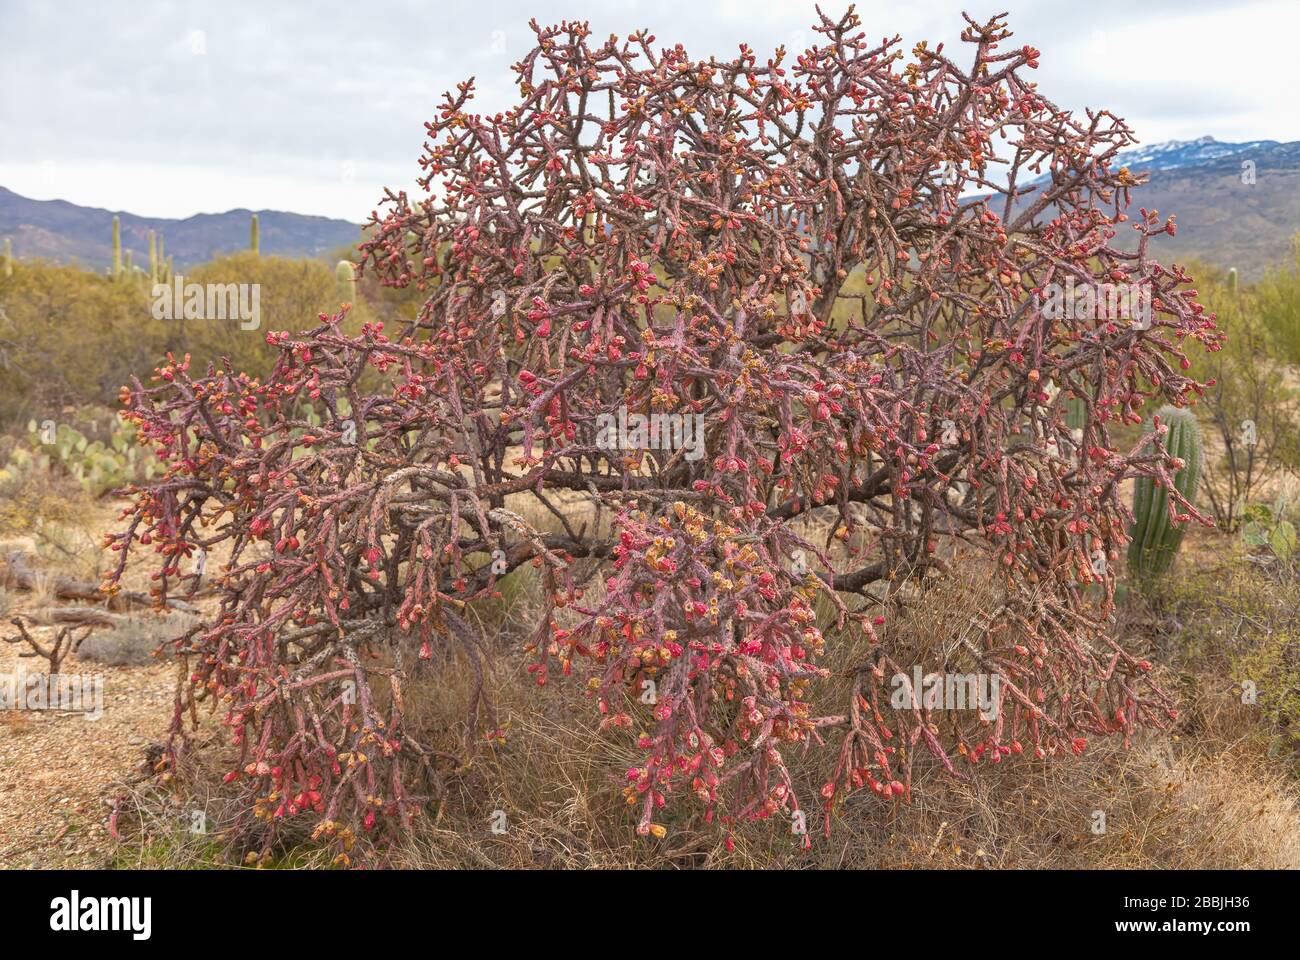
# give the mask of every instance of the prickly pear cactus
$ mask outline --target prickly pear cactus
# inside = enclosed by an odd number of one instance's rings
[[[72,477],[92,496],[99,497],[142,479],[151,479],[160,468],[151,450],[138,444],[134,426],[120,425],[114,428],[107,444],[91,439],[69,424],[60,423],[51,431],[43,430],[34,420],[28,423],[29,443],[36,455],[36,460],[30,454],[20,460],[11,454],[9,467],[49,469],[55,468]]]
[[[1154,478],[1144,477],[1136,481],[1134,496],[1134,523],[1130,530],[1128,560],[1130,572],[1140,580],[1147,581],[1166,572],[1172,563],[1184,536],[1186,524],[1171,520],[1169,509],[1170,498],[1168,490],[1157,486]],[[1176,489],[1190,502],[1194,500],[1202,466],[1202,444],[1199,426],[1195,416],[1189,411],[1165,405],[1157,413],[1160,423],[1168,427],[1163,443],[1170,454],[1185,464],[1174,475]],[[1148,421],[1144,429],[1150,432],[1154,421]]]

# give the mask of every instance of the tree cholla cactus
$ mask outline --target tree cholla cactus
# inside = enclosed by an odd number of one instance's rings
[[[593,42],[586,24],[534,25],[538,44],[516,66],[519,103],[490,116],[472,112],[473,82],[462,83],[430,124],[419,200],[390,191],[362,246],[362,266],[388,286],[416,285],[428,297],[415,322],[389,332],[376,322],[349,336],[335,315],[304,334],[271,333],[282,358],[267,379],[169,357],[153,383],[124,390],[129,415],[170,464],[166,477],[139,493],[114,544],[120,566],[146,543],[160,555],[159,596],[196,587],[188,556],[228,547],[229,563],[212,572],[221,610],[174,646],[190,659],[170,755],[184,747],[182,719],[196,702],[217,698],[241,756],[227,778],[241,783],[268,846],[284,821],[305,816],[347,848],[361,832],[405,827],[440,786],[442,758],[404,720],[403,690],[435,648],[480,649],[472,612],[513,571],[531,564],[545,583],[545,603],[528,644],[538,684],[577,672],[612,736],[631,736],[643,754],[625,783],[642,833],[663,833],[655,812],[673,797],[701,802],[711,820],[791,815],[811,800],[788,772],[786,752],[837,737],[838,761],[818,800],[827,814],[853,788],[910,798],[914,765],[930,757],[959,777],[981,760],[1078,753],[1090,738],[1165,723],[1174,710],[1141,662],[1106,635],[1116,566],[1094,567],[1092,550],[1119,555],[1128,518],[1119,483],[1138,474],[1172,487],[1173,458],[1147,438],[1129,454],[1113,448],[1111,424],[1140,422],[1149,396],[1188,403],[1202,387],[1186,376],[1185,340],[1216,348],[1219,337],[1182,272],[1151,261],[1147,241],[1176,227],[1128,204],[1137,179],[1112,161],[1135,138],[1107,111],[1078,118],[1050,103],[1024,75],[1039,59],[996,20],[964,27],[974,62],[961,68],[950,51],[867,41],[853,13],[819,20],[816,47],[762,58],[745,45],[732,61],[696,60],[645,33]],[[943,546],[960,537],[983,545],[999,572],[1006,601],[969,649],[1001,681],[998,720],[890,705],[890,677],[913,667],[895,662],[889,632],[902,582],[945,570]],[[1044,308],[1046,291],[1066,283],[1129,285],[1150,295],[1152,322]],[[818,659],[832,643],[868,650],[840,714],[813,715],[809,692],[827,676]],[[1084,443],[1069,444],[1067,402],[1086,401]],[[633,416],[658,416],[659,433],[606,429]],[[701,422],[705,456],[674,443]],[[323,411],[315,429],[294,412],[305,398]],[[564,516],[558,496],[585,503],[592,517]],[[818,595],[836,612],[823,630],[812,613]],[[548,530],[524,519],[553,509],[561,518]],[[1112,244],[1119,229],[1136,233],[1136,250]]]
[[[1199,424],[1193,412],[1166,405],[1160,409],[1146,425],[1146,434],[1162,436],[1162,445],[1175,460],[1176,472],[1171,486],[1166,486],[1164,480],[1146,475],[1137,479],[1134,490],[1134,523],[1129,533],[1130,539],[1128,556],[1129,568],[1140,580],[1146,581],[1167,571],[1177,553],[1191,517],[1183,508],[1191,509],[1200,476],[1203,456]]]

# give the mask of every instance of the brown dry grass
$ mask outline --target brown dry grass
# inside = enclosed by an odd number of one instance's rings
[[[502,665],[497,675],[499,706],[509,726],[505,745],[494,747],[453,792],[436,822],[425,825],[396,861],[402,866],[479,867],[992,868],[1300,868],[1300,818],[1294,781],[1263,750],[1255,729],[1260,717],[1234,700],[1223,651],[1188,663],[1176,654],[1164,680],[1199,699],[1171,734],[1146,734],[1130,750],[1115,742],[1093,744],[1083,758],[1045,763],[1027,760],[982,770],[971,784],[958,783],[933,764],[918,769],[912,805],[883,802],[868,792],[855,795],[836,812],[828,839],[816,828],[811,849],[804,851],[784,820],[738,828],[732,853],[685,799],[661,819],[670,829],[663,841],[637,839],[620,795],[620,775],[638,756],[630,740],[597,734],[592,710],[555,690],[536,691],[518,664]],[[934,586],[911,610],[897,640],[914,653],[951,643],[975,609],[987,603],[988,581],[972,563],[963,577]],[[812,751],[793,765],[808,797],[825,777],[830,760],[827,751]],[[840,682],[825,685],[820,708],[835,710],[848,667],[861,652],[844,648],[830,658]],[[443,686],[435,696],[451,724],[465,692]],[[492,834],[490,820],[497,809],[505,813],[506,833]],[[1154,649],[1160,637],[1135,633],[1129,642]],[[1097,810],[1105,814],[1106,832],[1093,833]]]
[[[1276,751],[1277,735],[1262,711],[1240,704],[1233,678],[1236,665],[1269,642],[1294,615],[1281,585],[1260,575],[1222,535],[1198,531],[1189,537],[1169,591],[1153,599],[1133,598],[1116,624],[1128,644],[1160,665],[1162,684],[1177,696],[1182,713],[1175,731],[1144,735],[1129,750],[1115,742],[1093,742],[1083,758],[1052,762],[1020,761],[982,768],[972,784],[957,783],[934,764],[918,760],[912,803],[884,802],[868,791],[852,796],[836,810],[828,838],[810,811],[811,849],[805,851],[785,820],[739,826],[730,852],[690,798],[677,798],[659,819],[670,831],[663,840],[638,838],[621,794],[622,774],[640,755],[628,734],[601,734],[578,675],[537,688],[518,649],[539,597],[532,570],[519,571],[503,584],[504,601],[482,613],[490,660],[487,682],[503,737],[467,753],[466,709],[477,686],[477,672],[463,655],[430,664],[408,692],[408,720],[438,747],[470,758],[447,777],[447,794],[388,861],[397,867],[554,868],[1300,868],[1300,822],[1293,755]],[[139,732],[115,728],[112,754],[75,768],[91,793],[128,797],[113,863],[121,867],[213,866],[227,863],[219,841],[236,814],[237,800],[220,781],[229,763],[217,724],[205,721],[186,765],[174,779],[128,783],[125,778],[166,723],[165,676],[156,667],[118,667],[119,689],[148,691],[147,702],[120,705],[118,717]],[[992,581],[978,562],[966,557],[953,565],[954,574],[914,594],[890,641],[901,662],[931,662],[939,650],[955,651],[972,614],[993,602]],[[817,695],[819,712],[841,712],[852,669],[866,653],[848,643],[831,644],[826,664],[834,674]],[[37,773],[47,758],[29,726],[8,722],[0,741],[10,762]],[[327,867],[333,852],[310,846],[307,823],[263,866]],[[832,763],[832,749],[821,749],[791,758],[804,803],[816,810],[816,791]],[[86,804],[68,820],[83,829],[101,831],[102,816]],[[556,530],[559,522],[530,509],[528,519]],[[106,529],[113,511],[105,504],[94,525]],[[1097,810],[1105,814],[1106,832],[1093,833]],[[192,831],[195,812],[202,812],[205,832]],[[13,849],[28,849],[23,837],[12,837]],[[16,798],[0,792],[0,807]]]

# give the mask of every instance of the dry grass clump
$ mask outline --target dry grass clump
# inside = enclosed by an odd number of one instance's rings
[[[7,555],[14,548],[38,561],[42,567],[55,568],[61,573],[81,579],[98,581],[104,561],[101,539],[90,520],[100,509],[78,484],[68,478],[33,470],[18,473],[0,481],[0,555]]]
[[[436,820],[426,825],[397,857],[399,865],[436,867],[1035,868],[1290,868],[1300,866],[1300,819],[1293,785],[1244,734],[1258,720],[1223,694],[1228,684],[1218,664],[1191,678],[1188,694],[1200,693],[1210,701],[1184,711],[1180,728],[1171,735],[1150,734],[1126,750],[1119,742],[1096,742],[1083,757],[1044,763],[1026,759],[980,769],[970,783],[961,783],[919,757],[912,804],[884,802],[864,791],[851,797],[833,816],[829,838],[821,834],[819,813],[809,811],[812,848],[805,851],[785,820],[742,825],[735,833],[731,852],[686,799],[666,810],[664,840],[637,839],[620,795],[621,773],[636,759],[630,738],[597,734],[591,711],[555,689],[537,690],[516,663],[496,687],[506,735],[455,789]],[[890,640],[905,662],[933,663],[935,655],[954,657],[973,616],[989,609],[996,590],[980,565],[965,557],[951,577],[940,581],[911,603]],[[833,712],[865,651],[832,647],[829,663],[836,677],[823,688],[819,712]],[[823,751],[811,751],[791,765],[813,795],[832,759]],[[1160,644],[1160,636],[1131,632],[1129,642],[1147,650]],[[1165,680],[1181,682],[1172,669]]]
[[[113,666],[138,666],[155,662],[154,655],[161,644],[176,637],[197,624],[196,618],[181,614],[162,616],[146,613],[122,619],[115,628],[98,630],[83,641],[77,651],[78,659]]]

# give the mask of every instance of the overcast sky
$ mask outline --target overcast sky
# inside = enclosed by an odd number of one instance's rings
[[[763,55],[779,44],[806,46],[812,39],[812,0],[439,0],[151,2],[147,0],[0,0],[0,184],[21,194],[155,216],[181,217],[243,206],[364,220],[386,186],[411,188],[424,129],[442,92],[475,75],[483,113],[504,107],[515,92],[509,67],[532,45],[528,20],[590,19],[596,37],[648,27],[662,46],[682,42],[693,57],[732,56],[742,40]],[[1043,50],[1038,79],[1042,93],[1068,108],[1107,107],[1131,122],[1144,143],[1211,135],[1222,140],[1300,140],[1299,0],[868,0],[856,4],[870,38],[902,33],[907,51],[918,39],[958,46],[962,8],[981,18],[1010,8],[1015,39]],[[847,4],[825,0],[823,10],[838,14]]]

